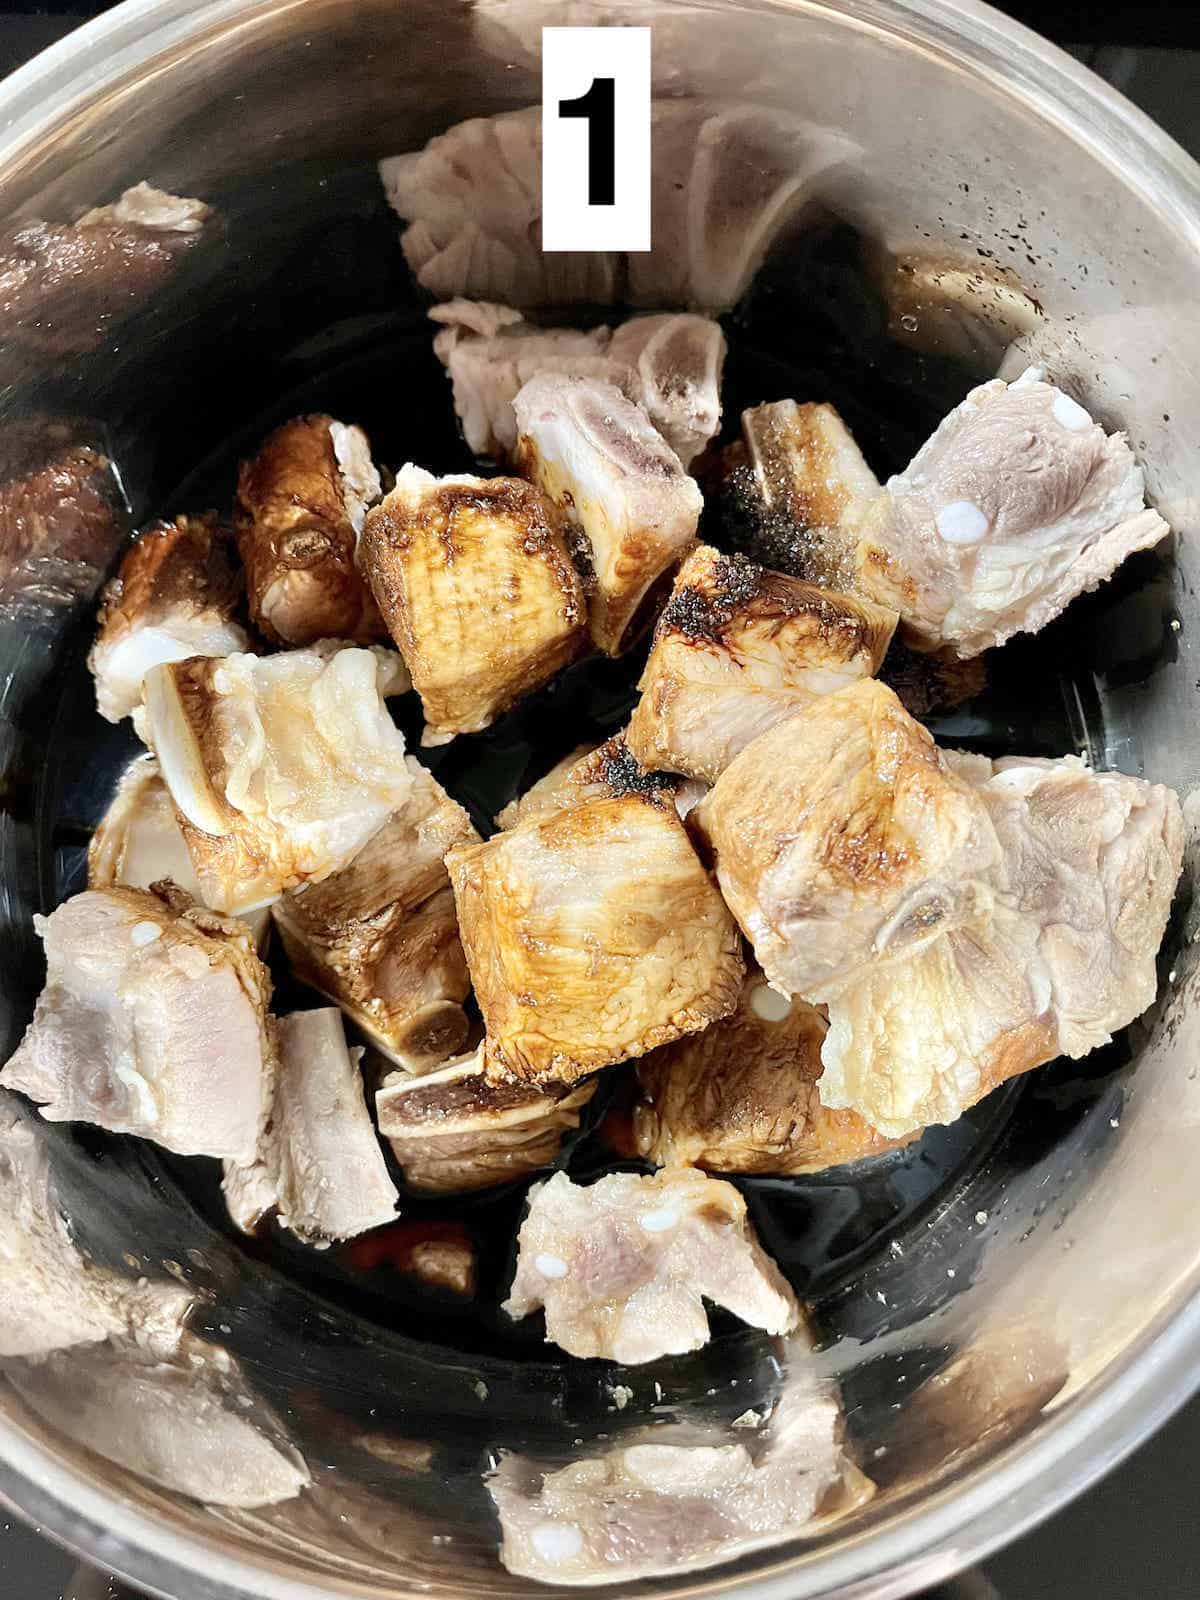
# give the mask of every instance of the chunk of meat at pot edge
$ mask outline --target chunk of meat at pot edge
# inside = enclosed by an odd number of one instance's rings
[[[195,906],[181,890],[165,896],[132,888],[84,891],[34,923],[46,946],[47,981],[21,1044],[0,1075],[0,1084],[30,1096],[50,1121],[87,1121],[110,1131],[147,1137],[180,1155],[206,1155],[248,1162],[254,1155],[269,1108],[275,1072],[275,1052],[267,1010],[271,985],[245,925]]]
[[[902,473],[892,478],[864,521],[857,555],[859,580],[866,594],[900,612],[908,641],[926,650],[947,647],[960,657],[972,657],[1020,632],[1038,632],[1076,597],[1106,581],[1130,554],[1159,544],[1171,530],[1160,515],[1145,505],[1145,480],[1123,434],[1107,435],[1082,406],[1031,367],[1012,385],[998,379],[977,387],[951,412]]]
[[[733,920],[691,845],[671,799],[630,794],[593,801],[502,832],[482,844],[457,849],[447,859],[459,913],[461,937],[489,1040],[488,1069],[492,1077],[567,1082],[703,1028],[735,1008],[743,970],[740,943]]]
[[[548,1340],[575,1356],[637,1364],[701,1348],[710,1336],[704,1300],[723,1306],[746,1322],[776,1335],[799,1328],[803,1316],[791,1288],[757,1241],[742,1198],[733,1186],[687,1168],[646,1177],[617,1172],[581,1188],[561,1172],[531,1193],[528,1215],[520,1230],[517,1270],[505,1310],[516,1320],[544,1307]]]

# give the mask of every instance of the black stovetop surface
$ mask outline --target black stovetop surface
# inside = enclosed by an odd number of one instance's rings
[[[1181,1600],[1200,1595],[1200,1519],[1196,1514],[1195,1464],[1200,1457],[1200,1396],[1135,1455],[1066,1510],[953,1584],[928,1593],[923,1600]],[[1079,5],[1068,0],[1042,0],[1031,4],[1004,3],[1002,9],[1058,41],[1143,108],[1187,148],[1200,155],[1200,8],[1183,0],[1142,0],[1137,6]],[[0,1600],[141,1600],[105,1574],[95,1572],[33,1530],[5,1515],[0,1507]],[[101,4],[31,5],[18,0],[0,0],[0,77],[105,7]]]

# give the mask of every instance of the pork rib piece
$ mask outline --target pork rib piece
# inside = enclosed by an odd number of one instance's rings
[[[976,786],[996,830],[1003,854],[992,875],[994,902],[991,913],[975,925],[951,931],[908,961],[870,972],[831,999],[820,1094],[825,1105],[853,1107],[884,1133],[898,1136],[926,1123],[951,1121],[1000,1083],[1060,1054],[1079,1059],[1146,1010],[1156,992],[1155,962],[1182,862],[1183,826],[1179,802],[1171,790],[1113,772],[1094,773],[1077,759],[1006,758],[998,762],[948,752],[947,763]]]
[[[490,1082],[485,1075],[482,1047],[426,1075],[393,1074],[385,1080],[375,1099],[380,1132],[387,1137],[411,1188],[430,1193],[466,1192],[518,1179],[555,1163],[565,1134],[578,1128],[581,1113],[596,1091],[594,1080],[572,1086]]]
[[[168,879],[197,900],[202,900],[201,889],[177,815],[155,757],[147,754],[134,759],[120,779],[112,801],[91,839],[88,854],[88,888],[99,889],[119,886],[150,890],[154,884]],[[268,908],[246,912],[243,918],[261,952],[270,920]]]
[[[510,307],[456,299],[431,309],[429,315],[440,327],[433,348],[450,376],[455,407],[468,445],[476,454],[504,459],[513,455],[518,436],[513,401],[523,385],[541,371],[611,383],[641,406],[686,467],[716,433],[720,422],[720,382],[726,346],[720,326],[710,319],[685,313],[635,317],[611,332],[607,326],[586,330],[536,326]]]
[[[206,903],[229,913],[243,912],[269,903],[287,889],[341,870],[408,797],[413,780],[405,759],[404,737],[392,722],[383,698],[407,679],[394,651],[322,645],[262,657],[240,654],[214,659],[195,658],[154,668],[145,681],[150,738],[172,797]]]
[[[87,1121],[110,1131],[138,1134],[182,1155],[208,1155],[249,1162],[255,1153],[270,1103],[276,1066],[267,1010],[271,984],[244,924],[196,907],[181,890],[164,897],[136,889],[86,890],[34,922],[46,948],[47,981],[21,1045],[0,1074],[0,1084],[28,1095],[51,1121]]]
[[[667,797],[677,794],[682,786],[681,779],[675,774],[648,770],[633,756],[624,735],[617,735],[593,749],[582,747],[571,753],[497,815],[498,826],[509,828],[524,822],[546,817],[594,799],[637,793]]]
[[[1130,553],[1157,545],[1171,531],[1158,513],[1145,507],[1145,480],[1123,434],[1107,435],[1079,403],[1044,379],[1040,368],[1031,368],[1012,385],[996,379],[973,390],[943,422],[902,474],[891,479],[865,524],[858,553],[860,580],[867,594],[900,612],[910,642],[928,650],[946,646],[968,658],[1021,632],[1038,632],[1078,595],[1106,581]]]
[[[896,616],[882,608],[760,567],[739,556],[726,556],[703,544],[685,560],[658,625],[647,664],[639,684],[642,696],[631,717],[626,740],[632,755],[651,769],[664,769],[713,783],[734,757],[760,734],[825,695],[878,671],[895,626]]]
[[[711,843],[720,887],[770,982],[783,992],[822,1002],[869,964],[910,954],[950,927],[972,923],[991,905],[991,877],[1001,857],[995,829],[979,793],[945,763],[928,732],[906,713],[892,690],[868,678],[825,698],[763,734],[737,756],[690,818]]]
[[[286,893],[271,910],[294,974],[336,1002],[382,1052],[408,1070],[426,1070],[453,1055],[465,1042],[469,1026],[462,1006],[470,989],[444,857],[450,848],[478,838],[468,816],[414,757],[406,758],[413,783],[406,801],[343,869],[320,882]]]
[[[618,1446],[555,1471],[506,1451],[488,1486],[502,1524],[501,1562],[512,1574],[550,1584],[585,1586],[623,1582],[703,1568],[787,1540],[810,1537],[869,1501],[875,1488],[846,1452],[842,1407],[832,1386],[811,1378],[791,1380],[762,1429],[699,1429],[685,1422],[648,1428]]]
[[[52,1351],[100,1342],[113,1337],[135,1338],[162,1354],[172,1349],[182,1333],[183,1320],[194,1296],[179,1284],[130,1280],[87,1262],[72,1239],[59,1207],[45,1131],[16,1097],[0,1089],[0,1258],[4,1259],[5,1291],[0,1300],[0,1357],[41,1357]]]
[[[50,1426],[124,1469],[148,1480],[157,1489],[183,1494],[207,1505],[250,1507],[270,1505],[296,1497],[311,1482],[306,1463],[272,1426],[260,1426],[237,1368],[224,1351],[201,1340],[190,1339],[185,1360],[160,1361],[127,1346],[106,1346],[51,1356],[47,1361],[7,1375],[28,1406]]]
[[[827,1029],[821,1013],[803,1000],[790,1000],[769,988],[760,972],[749,972],[736,1011],[704,1032],[659,1048],[637,1062],[640,1099],[633,1112],[637,1151],[661,1167],[694,1166],[713,1172],[734,1172],[784,1176],[814,1172],[871,1157],[895,1147],[853,1111],[830,1109],[822,1105],[817,1086],[823,1071],[821,1052]]]
[[[359,550],[372,590],[421,696],[427,723],[424,743],[437,744],[487,726],[525,694],[542,684],[582,650],[586,624],[584,594],[553,508],[539,490],[515,478],[436,477],[411,464],[404,467],[387,497],[368,515]]]
[[[780,566],[790,574],[846,593],[862,593],[857,566],[857,547],[864,519],[880,496],[880,485],[835,407],[822,403],[799,404],[789,399],[753,407],[742,413],[742,429],[752,487],[749,510],[753,521],[757,519],[765,564]]]
[[[306,1243],[321,1245],[348,1239],[393,1220],[398,1198],[367,1110],[358,1064],[362,1050],[347,1050],[340,1012],[335,1007],[290,1014],[278,1021],[279,1066],[271,1111],[254,1162],[248,1168],[227,1163],[224,1189],[234,1222],[252,1233],[270,1208],[278,1211],[280,1224]]]
[[[115,578],[106,586],[101,598],[96,639],[89,656],[99,712],[111,723],[132,715],[140,735],[146,737],[142,709],[144,676],[157,665],[197,656],[221,656],[250,649],[248,634],[236,619],[242,585],[230,562],[229,537],[214,512],[153,524],[132,543]]]
[[[800,1327],[802,1313],[789,1285],[758,1243],[737,1189],[686,1167],[652,1176],[613,1173],[586,1187],[577,1186],[562,1172],[531,1191],[528,1215],[520,1230],[517,1269],[505,1311],[516,1320],[544,1307],[548,1340],[578,1358],[602,1357],[631,1365],[701,1348],[710,1338],[705,1298],[774,1335]]]
[[[542,489],[581,533],[590,574],[589,619],[593,641],[605,654],[618,655],[634,641],[650,620],[657,587],[693,543],[703,502],[699,489],[643,411],[610,384],[543,372],[529,381],[513,402],[518,426],[517,460],[521,470]]]
[[[238,549],[245,568],[250,615],[258,629],[274,644],[303,646],[328,637],[367,641],[385,636],[384,626],[356,564],[356,543],[368,508],[383,492],[365,432],[322,414],[294,418],[276,429],[240,468],[234,517]]]
[[[489,1039],[488,1070],[492,1077],[567,1082],[707,1026],[734,1008],[743,971],[737,928],[694,852],[671,801],[630,794],[593,801],[502,832],[483,844],[459,848],[447,860],[458,908],[462,941]]]

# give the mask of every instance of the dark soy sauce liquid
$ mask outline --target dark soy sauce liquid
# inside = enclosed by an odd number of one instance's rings
[[[422,1289],[389,1262],[388,1234],[318,1253],[277,1232],[249,1241],[232,1230],[221,1201],[217,1163],[173,1158],[149,1143],[78,1128],[56,1128],[63,1194],[80,1238],[99,1260],[156,1275],[167,1265],[210,1292],[196,1326],[236,1351],[313,1447],[330,1457],[329,1409],[374,1425],[426,1416],[430,1433],[480,1443],[490,1415],[506,1418],[504,1441],[558,1446],[660,1415],[734,1416],[778,1380],[771,1341],[715,1312],[713,1342],[697,1355],[629,1370],[573,1360],[546,1343],[540,1316],[515,1324],[501,1312],[528,1184],[434,1200],[402,1191],[401,1224],[454,1221],[477,1245],[480,1291],[470,1304]],[[820,1333],[865,1338],[921,1318],[967,1283],[978,1243],[961,1218],[1001,1203],[1005,1178],[1039,1157],[1101,1101],[1117,1109],[1131,1048],[1124,1039],[1080,1063],[1063,1062],[1003,1088],[952,1126],[933,1129],[906,1151],[815,1177],[738,1179],[767,1248],[812,1306]],[[264,280],[263,310],[284,325],[315,287],[329,305],[329,323],[247,374],[244,404],[225,382],[192,414],[191,438],[214,446],[191,457],[174,429],[162,454],[182,469],[142,511],[158,515],[230,505],[238,458],[285,417],[316,409],[366,426],[378,461],[394,470],[410,459],[438,473],[472,470],[424,312],[399,259],[394,226],[368,176],[344,178],[342,234],[296,245]],[[737,437],[743,407],[786,397],[835,403],[879,477],[900,469],[980,374],[889,342],[885,316],[850,229],[830,225],[773,261],[724,324],[730,347],[724,386],[725,440]],[[1066,754],[1099,728],[1092,684],[1114,613],[1136,615],[1140,594],[1161,595],[1161,565],[1140,557],[1101,595],[1076,604],[1066,619],[994,656],[987,691],[933,730],[943,740],[989,753]],[[420,755],[484,833],[497,810],[577,744],[605,739],[627,720],[646,645],[617,661],[596,658],[576,665],[485,732]],[[37,817],[43,910],[84,886],[86,841],[137,745],[127,724],[115,729],[97,717],[84,659],[90,623],[63,678],[40,791]],[[580,1134],[568,1141],[560,1164],[579,1178],[617,1165],[596,1127],[628,1068],[609,1071]],[[316,1002],[275,962],[277,1010]],[[414,696],[393,704],[413,748],[422,725]],[[719,506],[708,507],[704,536],[728,544]],[[1132,672],[1155,639],[1133,625]],[[629,1385],[635,1398],[614,1417],[610,1384]],[[880,1399],[868,1386],[853,1398],[867,1418]],[[137,417],[129,416],[127,449],[138,451]],[[199,334],[192,356],[201,373],[206,356]],[[603,307],[590,320],[618,320],[621,312]]]

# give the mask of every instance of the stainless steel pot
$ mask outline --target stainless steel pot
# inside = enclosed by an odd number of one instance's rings
[[[120,325],[89,356],[4,344],[0,427],[36,414],[102,424],[136,519],[212,486],[191,468],[279,401],[353,386],[354,363],[401,300],[421,319],[398,259],[376,256],[382,217],[369,164],[463,119],[537,101],[536,32],[545,21],[650,21],[659,89],[778,106],[843,132],[858,148],[831,205],[876,247],[1014,265],[1040,309],[1005,360],[1043,359],[1110,424],[1126,427],[1146,466],[1153,498],[1178,533],[1172,561],[1148,561],[1072,614],[1047,675],[1022,680],[1019,735],[1033,735],[1043,709],[1099,762],[1154,776],[1190,796],[1198,779],[1195,537],[1200,456],[1196,275],[1200,267],[1200,171],[1173,143],[1098,80],[1031,34],[971,0],[741,0],[600,6],[598,16],[549,0],[132,0],[47,52],[0,87],[3,212],[67,220],[139,179],[214,202],[226,220],[223,241],[174,292]],[[1191,1184],[1200,1099],[1194,920],[1184,902],[1170,934],[1159,1004],[1116,1047],[1069,1077],[1049,1071],[1007,1095],[974,1124],[971,1160],[925,1190],[890,1238],[865,1235],[843,1278],[822,1288],[823,1371],[840,1379],[856,1453],[880,1487],[873,1501],[804,1542],[781,1540],[715,1570],[663,1576],[659,1592],[883,1598],[935,1583],[1046,1516],[1130,1451],[1183,1401],[1200,1377],[1200,1225]],[[60,1195],[80,1241],[98,1257],[192,1280],[212,1297],[199,1330],[236,1351],[250,1389],[268,1398],[315,1479],[301,1514],[215,1511],[133,1475],[29,1409],[12,1380],[0,1384],[0,1491],[11,1506],[75,1548],[156,1592],[196,1600],[525,1592],[495,1561],[495,1529],[479,1480],[493,1453],[535,1438],[561,1459],[633,1419],[604,1408],[604,1379],[428,1345],[302,1273],[241,1251],[138,1155],[67,1136],[52,1149]],[[0,834],[0,909],[5,925],[3,1027],[14,1042],[39,981],[29,915],[71,888],[82,836],[124,751],[89,713],[78,647],[89,594],[51,580],[0,619],[0,749],[6,772]],[[680,1376],[664,1415],[692,1419],[735,1370],[756,1394],[779,1376],[764,1346],[731,1339]],[[365,1418],[434,1448],[424,1473],[360,1447]],[[393,371],[395,385],[441,380],[420,368]],[[931,305],[927,338],[951,325]],[[88,555],[94,586],[110,550]],[[403,417],[419,435],[419,400]]]

